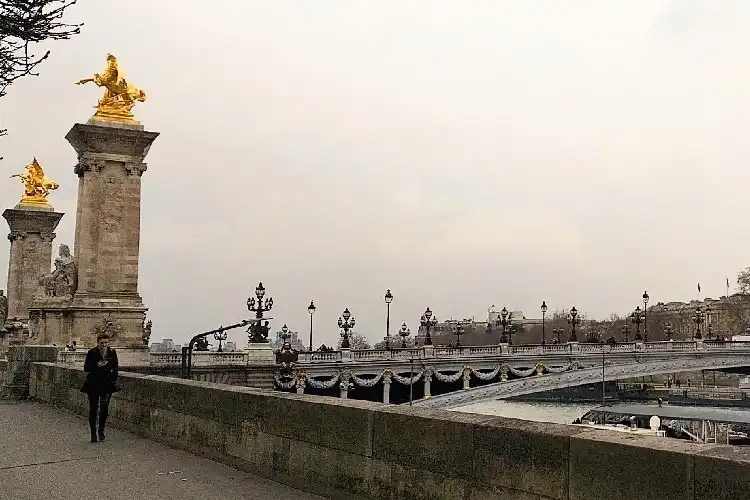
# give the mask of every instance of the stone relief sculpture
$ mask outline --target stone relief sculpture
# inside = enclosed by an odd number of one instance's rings
[[[8,298],[4,295],[4,291],[0,289],[0,327],[3,327],[7,321],[8,315]]]
[[[108,317],[103,318],[102,323],[95,328],[94,335],[106,334],[110,339],[115,339],[120,335],[124,334],[125,330],[124,327],[120,323],[113,320],[108,316]]]
[[[152,322],[151,320],[145,321],[145,317],[144,319],[143,330],[142,337],[143,345],[148,346],[149,344],[151,334],[152,326]]]
[[[59,255],[54,262],[54,268],[51,272],[40,279],[40,283],[43,287],[44,295],[55,297],[72,297],[77,288],[77,268],[68,246],[63,244],[59,249]]]

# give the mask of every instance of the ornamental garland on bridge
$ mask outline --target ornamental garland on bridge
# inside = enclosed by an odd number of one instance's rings
[[[508,373],[520,378],[527,378],[534,374],[540,375],[544,373],[555,374],[576,370],[584,367],[580,362],[574,362],[565,365],[551,366],[539,363],[530,368],[512,367],[505,363],[501,364],[486,372],[481,371],[470,366],[466,365],[460,370],[451,374],[442,373],[431,366],[427,366],[423,369],[409,376],[402,376],[388,368],[371,378],[363,378],[353,374],[348,370],[330,373],[327,380],[318,380],[327,376],[313,378],[303,371],[299,371],[293,376],[285,376],[278,373],[274,375],[276,386],[281,389],[287,390],[297,387],[309,386],[315,389],[329,389],[334,387],[337,382],[346,383],[350,380],[359,387],[374,387],[382,380],[386,383],[391,383],[392,380],[403,385],[410,385],[424,379],[426,381],[431,380],[433,376],[439,381],[445,383],[453,383],[462,378],[469,381],[472,375],[477,379],[486,382],[492,381],[500,375],[501,381],[506,382]]]

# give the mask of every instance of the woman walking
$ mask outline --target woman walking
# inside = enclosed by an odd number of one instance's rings
[[[85,359],[84,368],[87,378],[80,392],[88,393],[89,405],[89,423],[92,443],[105,440],[104,430],[108,414],[109,404],[112,393],[119,390],[115,384],[118,374],[118,361],[116,351],[109,347],[109,337],[105,334],[99,334],[97,338],[97,346],[88,351]],[[97,431],[97,412],[98,414],[98,434]]]

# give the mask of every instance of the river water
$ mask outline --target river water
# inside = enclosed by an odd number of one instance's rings
[[[543,422],[548,422],[568,424],[581,417],[588,411],[598,406],[594,403],[557,403],[535,402],[527,402],[496,400],[471,405],[459,408],[454,411],[474,413]]]

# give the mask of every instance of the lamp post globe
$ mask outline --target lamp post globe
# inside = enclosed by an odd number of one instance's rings
[[[647,292],[648,291],[644,291],[642,298],[644,306],[643,311],[644,334],[644,342],[648,342],[647,318],[647,305],[649,301],[649,296]]]
[[[312,300],[311,300],[310,304],[307,309],[310,316],[310,320],[309,341],[309,351],[312,352],[313,350],[313,316],[316,310],[316,306],[314,304]]]
[[[341,347],[343,349],[350,349],[350,340],[349,342],[350,330],[354,327],[356,323],[355,319],[346,307],[345,310],[339,318],[338,323],[339,328],[342,330],[341,334],[342,338]]]
[[[542,319],[542,345],[546,345],[545,324],[545,318],[547,310],[547,308],[546,301],[543,301],[541,305]]]
[[[393,300],[393,296],[390,289],[387,289],[384,298],[387,308],[386,333],[386,349],[389,350],[390,348],[390,305]]]
[[[429,307],[428,306],[420,319],[420,324],[425,330],[425,334],[424,345],[432,345],[431,333],[431,329],[437,325],[437,319]]]
[[[402,338],[402,342],[401,347],[403,348],[407,348],[406,339],[410,334],[410,331],[408,327],[404,321],[401,326],[398,333]]]

